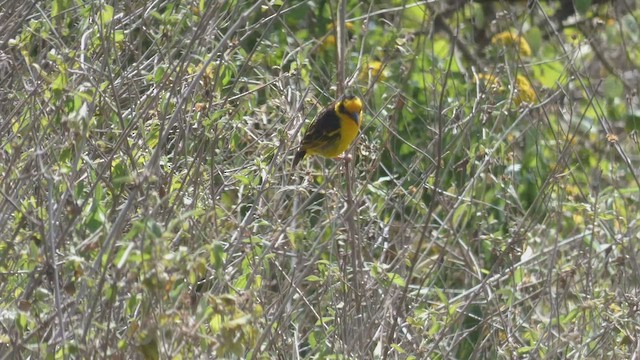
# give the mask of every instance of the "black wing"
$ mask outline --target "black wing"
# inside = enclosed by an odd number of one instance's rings
[[[328,143],[332,143],[336,141],[340,138],[340,121],[332,105],[332,107],[325,109],[316,119],[311,125],[303,138],[301,145],[301,149],[315,148]]]

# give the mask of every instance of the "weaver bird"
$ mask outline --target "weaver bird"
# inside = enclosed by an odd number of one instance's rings
[[[339,100],[330,105],[322,111],[308,129],[294,158],[293,163],[294,168],[307,154],[312,155],[319,155],[329,158],[333,158],[337,157],[347,150],[351,144],[358,135],[361,123],[363,103],[358,97],[351,95],[345,95]]]

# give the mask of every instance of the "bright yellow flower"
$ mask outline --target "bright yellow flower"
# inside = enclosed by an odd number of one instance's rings
[[[536,101],[536,94],[532,86],[527,77],[521,75],[517,75],[515,82],[515,90],[514,103],[517,105],[524,103],[534,104]]]
[[[492,37],[491,41],[493,45],[498,45],[506,47],[509,46],[516,46],[518,49],[520,55],[526,57],[531,56],[532,54],[531,48],[527,41],[521,36],[513,32],[509,31],[505,31],[497,34]]]
[[[374,80],[376,79],[380,81],[386,79],[386,77],[383,63],[379,61],[375,60],[370,60],[363,63],[359,76],[360,81],[367,81],[370,79]]]
[[[331,35],[326,36],[322,43],[322,48],[325,49],[331,49],[335,48],[336,42],[336,40],[335,35],[331,34]]]
[[[535,91],[532,85],[526,76],[522,75],[517,75],[515,81],[514,88],[515,86],[513,101],[517,107],[523,103],[534,104],[537,100]],[[508,96],[509,90],[495,74],[479,73],[477,77],[484,89],[488,92],[495,94],[503,94]]]

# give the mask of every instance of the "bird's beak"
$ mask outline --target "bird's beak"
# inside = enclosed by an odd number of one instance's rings
[[[358,112],[353,112],[355,113],[351,113],[351,117],[359,124],[360,123],[360,119],[359,114]]]

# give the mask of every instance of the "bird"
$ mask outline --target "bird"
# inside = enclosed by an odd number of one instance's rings
[[[307,155],[319,155],[329,158],[333,158],[337,157],[347,150],[358,135],[362,119],[362,112],[363,104],[360,98],[351,94],[346,94],[337,101],[326,107],[316,118],[304,135],[298,150],[294,157],[293,164],[293,168]]]

